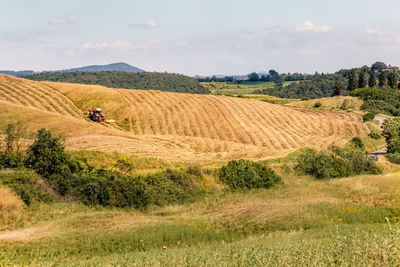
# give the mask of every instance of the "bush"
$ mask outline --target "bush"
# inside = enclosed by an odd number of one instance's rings
[[[382,173],[382,171],[376,164],[374,160],[365,153],[363,152],[350,152],[345,155],[345,160],[346,158],[347,162],[351,168],[353,173],[356,175],[367,174],[378,174]]]
[[[400,153],[396,152],[396,153],[387,154],[386,156],[388,160],[392,163],[396,164],[400,164]]]
[[[377,140],[381,139],[381,134],[374,132],[372,132],[368,134],[369,137],[373,139]]]
[[[387,146],[387,153],[389,154],[396,153],[400,153],[400,136],[398,136],[390,139],[390,141]]]
[[[355,137],[351,139],[350,142],[356,149],[359,149],[364,150],[365,148],[365,146],[362,141],[360,137]]]
[[[363,115],[363,122],[372,121],[377,113],[375,112],[369,112]]]
[[[5,185],[9,187],[23,200],[26,205],[30,205],[35,202],[53,202],[55,195],[47,190],[48,188],[43,181],[41,181],[39,176],[31,171],[25,170],[4,170],[0,172],[0,182]]]
[[[57,172],[66,161],[66,156],[64,152],[64,148],[61,143],[61,139],[57,137],[53,137],[52,133],[46,129],[42,128],[37,132],[37,136],[33,144],[29,147],[27,151],[27,155],[26,166],[33,169],[39,174],[45,176],[49,176]]]
[[[321,107],[322,104],[320,102],[317,102],[314,104],[314,108],[317,108]]]
[[[331,178],[346,177],[351,175],[368,174],[378,174],[383,171],[378,167],[373,159],[368,157],[367,153],[359,152],[348,152],[335,146],[328,151],[317,152],[311,149],[309,149],[299,156],[297,160],[298,163],[297,168],[302,172],[313,176],[318,179]]]
[[[302,172],[306,174],[312,175],[318,179],[333,178],[344,177],[352,175],[353,173],[350,166],[341,158],[333,154],[331,154],[325,151],[318,153],[312,149],[308,149],[302,154],[298,157],[297,162],[298,163],[297,168]]]
[[[231,190],[247,190],[257,188],[269,188],[276,184],[281,182],[281,178],[277,175],[276,175],[274,171],[259,163],[253,162],[246,160],[232,160],[227,165],[222,167],[218,172],[218,177],[220,182],[224,184],[228,185]]]

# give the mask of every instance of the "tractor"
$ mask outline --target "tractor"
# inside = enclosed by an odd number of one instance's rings
[[[88,117],[93,121],[98,122],[102,122],[106,121],[106,118],[104,114],[103,113],[101,108],[95,108],[97,109],[88,110]]]

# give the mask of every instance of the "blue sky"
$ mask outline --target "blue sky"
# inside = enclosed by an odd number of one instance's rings
[[[0,69],[20,70],[24,69],[50,70],[97,64],[104,64],[122,61],[149,71],[164,71],[182,73],[190,75],[231,74],[245,74],[254,71],[265,71],[272,68],[282,72],[332,72],[338,69],[371,64],[377,60],[400,66],[400,0],[375,1],[365,0],[305,0],[301,1],[289,0],[250,0],[246,1],[224,0],[149,0],[143,1],[67,0],[0,0]]]

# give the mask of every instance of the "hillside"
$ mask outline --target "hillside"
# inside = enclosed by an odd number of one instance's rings
[[[48,128],[67,137],[66,143],[68,149],[83,149],[107,151],[128,151],[140,155],[151,156],[179,160],[208,160],[243,157],[260,158],[284,154],[304,146],[326,147],[332,144],[343,145],[354,136],[364,136],[370,132],[358,116],[345,112],[335,112],[287,107],[250,99],[244,99],[220,96],[170,93],[150,90],[136,90],[116,89],[93,85],[85,85],[50,82],[40,82],[0,75],[0,118],[2,131],[7,122],[18,120],[24,121],[31,132],[43,127]],[[83,111],[96,107],[102,107],[107,117],[116,121],[116,127],[102,125],[91,122],[83,115]]]
[[[94,72],[58,72],[34,74],[25,77],[25,78],[38,81],[50,81],[100,85],[112,88],[139,89],[150,90],[156,90],[174,92],[187,93],[208,94],[209,90],[201,85],[198,81],[189,77],[180,74],[162,73],[152,73],[148,72],[136,73],[121,72],[115,71],[98,71]]]
[[[120,63],[115,63],[104,65],[94,65],[68,69],[56,71],[54,72],[74,72],[78,71],[85,72],[106,71],[111,71],[132,72],[134,73],[139,72],[143,72],[145,71],[141,69],[122,62],[118,62]]]

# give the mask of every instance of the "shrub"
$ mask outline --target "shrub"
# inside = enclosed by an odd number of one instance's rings
[[[350,142],[356,149],[359,149],[364,150],[365,148],[365,146],[362,141],[360,137],[355,137],[351,139]]]
[[[372,132],[368,134],[369,137],[373,139],[377,140],[381,139],[381,134],[374,132]]]
[[[297,162],[298,163],[297,168],[304,173],[311,175],[317,178],[317,179],[334,178],[350,176],[352,172],[351,168],[344,160],[337,156],[329,153],[325,151],[317,153],[317,152],[311,149],[308,149],[302,154],[298,157]]]
[[[370,112],[369,112],[363,115],[363,122],[372,121],[374,118],[376,114],[376,112],[372,112],[374,111]]]
[[[27,153],[27,158],[26,163],[27,167],[31,168],[41,175],[45,176],[49,176],[57,172],[66,161],[66,156],[64,152],[64,148],[59,137],[53,137],[52,133],[46,129],[42,128],[37,132],[37,136],[33,144],[28,148]]]
[[[321,107],[322,104],[320,102],[317,102],[314,104],[314,108],[317,108]]]
[[[355,175],[366,174],[378,174],[382,173],[382,171],[376,164],[374,160],[365,153],[363,152],[350,152],[345,155],[345,159],[346,159],[353,172]]]
[[[48,190],[48,186],[41,180],[39,176],[31,171],[25,170],[5,170],[0,172],[0,182],[10,188],[23,200],[26,205],[30,205],[35,202],[53,202],[55,195]]]
[[[387,159],[392,163],[396,164],[400,164],[400,153],[396,152],[397,153],[391,153],[386,155]]]
[[[297,158],[297,168],[302,172],[313,176],[318,179],[333,178],[345,177],[356,174],[356,175],[363,174],[377,174],[383,172],[376,164],[372,158],[369,158],[367,154],[362,152],[347,152],[344,150],[337,147],[333,147],[328,151],[317,152],[311,149],[307,150]]]
[[[281,182],[281,178],[277,175],[276,175],[274,171],[259,163],[253,162],[246,160],[232,160],[227,165],[222,167],[218,172],[218,177],[220,182],[224,184],[228,185],[231,190],[247,190],[255,188],[269,188],[276,184]]]
[[[387,152],[388,154],[395,153],[400,153],[400,136],[397,136],[392,138],[391,137],[390,141],[387,146]]]

